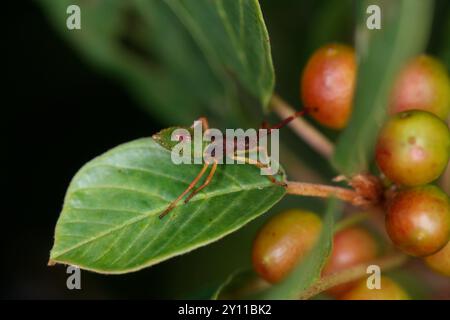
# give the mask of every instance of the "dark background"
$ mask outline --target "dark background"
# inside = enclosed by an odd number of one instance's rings
[[[7,15],[14,19],[8,23],[8,45],[4,47],[8,58],[6,62],[8,86],[5,92],[9,98],[2,105],[3,110],[13,110],[6,123],[7,131],[7,158],[12,162],[5,169],[8,178],[7,189],[12,192],[12,197],[4,197],[10,208],[2,212],[4,217],[12,218],[10,222],[2,222],[3,235],[7,235],[3,241],[2,264],[5,269],[2,274],[5,278],[1,285],[1,297],[12,298],[127,297],[139,296],[138,287],[130,285],[134,281],[144,281],[146,272],[120,277],[93,277],[100,284],[91,286],[88,273],[82,273],[82,283],[90,290],[67,291],[65,268],[60,266],[51,268],[46,266],[53,240],[53,232],[66,189],[71,179],[81,165],[115,145],[154,133],[162,126],[136,105],[135,101],[117,83],[96,73],[82,62],[77,54],[53,30],[36,4],[25,1],[20,7],[17,1],[10,1],[14,4]],[[114,289],[106,289],[110,284]],[[129,287],[121,288],[125,283]]]
[[[153,298],[175,297],[167,287],[173,281],[167,278],[167,270],[179,270],[179,278],[188,277],[193,281],[202,274],[201,267],[192,262],[189,270],[182,269],[186,259],[180,258],[132,274],[117,276],[104,276],[82,271],[82,290],[66,290],[66,275],[64,266],[47,267],[47,261],[53,241],[53,232],[62,204],[65,191],[72,177],[83,164],[114,146],[138,138],[150,135],[164,126],[142,109],[119,83],[97,72],[83,62],[77,54],[53,30],[36,4],[29,1],[8,1],[10,8],[5,9],[3,18],[7,32],[2,48],[7,57],[4,61],[6,73],[2,106],[4,127],[7,147],[4,156],[6,164],[3,168],[7,179],[1,182],[6,188],[1,222],[2,243],[1,262],[3,268],[0,286],[0,298],[134,298],[138,297]],[[309,28],[309,12],[314,9],[313,0],[299,5],[297,1],[285,1],[275,4],[263,0],[262,4],[271,36],[277,73],[277,84],[279,92],[292,101],[296,101],[298,77],[305,60],[312,50],[326,41],[337,40],[352,43],[352,13],[344,8],[335,10],[330,18],[342,20],[341,27],[336,29],[325,25],[321,28]],[[444,47],[440,31],[448,27],[449,2],[445,0],[439,2],[429,52],[438,54]],[[290,61],[298,61],[294,67]]]

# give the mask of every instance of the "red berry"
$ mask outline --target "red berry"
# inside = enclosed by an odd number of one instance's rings
[[[374,289],[369,289],[367,285],[367,280],[365,279],[360,280],[356,286],[350,291],[343,295],[339,300],[410,300],[408,295],[403,288],[394,281],[386,276],[382,276],[380,282],[381,280],[381,285],[380,289],[372,288]]]
[[[442,174],[446,167],[449,160],[450,152],[450,132],[445,122],[429,112],[414,110],[399,113],[390,118],[381,130],[378,139],[375,152],[376,157],[376,161],[381,171],[392,181],[398,184],[408,186],[416,186],[426,184],[436,179]]]
[[[418,109],[430,112],[444,120],[447,120],[450,110],[450,81],[445,66],[437,60],[432,57],[426,55],[422,55],[410,61],[402,71],[396,82],[392,95],[390,107],[391,114],[414,109]]]
[[[447,245],[436,253],[432,255],[425,258],[425,261],[428,266],[435,271],[443,275],[448,276],[450,277],[450,242],[448,242]]]
[[[271,218],[262,228],[255,239],[253,246],[252,260],[255,271],[264,279],[270,282],[274,283],[283,279],[292,269],[309,251],[314,245],[320,233],[322,225],[321,219],[314,213],[306,211],[293,209],[286,211]]]
[[[301,92],[303,104],[313,118],[323,125],[330,128],[336,129],[340,129],[346,126],[351,113],[356,73],[355,51],[350,47],[339,44],[331,44],[318,49],[310,58],[303,72],[301,83]]]
[[[407,253],[414,256],[427,256],[435,253],[442,248],[450,240],[450,205],[448,196],[436,186],[428,185],[417,187],[398,192],[389,203],[386,218],[386,228],[390,238],[395,245],[402,250]]]
[[[333,240],[333,247],[332,252],[321,274],[324,276],[338,272],[357,265],[363,263],[371,261],[376,258],[378,249],[376,241],[370,233],[361,227],[352,227],[340,231],[335,234]],[[352,282],[337,286],[329,290],[328,293],[336,297],[351,289],[356,283]]]

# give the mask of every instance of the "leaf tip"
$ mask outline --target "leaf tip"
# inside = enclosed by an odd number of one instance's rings
[[[50,258],[47,264],[47,266],[51,266],[49,267],[54,266],[58,263],[54,260],[52,259],[51,259]]]

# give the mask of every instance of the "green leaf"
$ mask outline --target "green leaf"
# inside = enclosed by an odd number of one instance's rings
[[[182,192],[199,172],[201,165],[176,165],[171,162],[170,151],[163,148],[149,137],[122,145],[91,161],[78,172],[69,186],[62,211],[55,230],[55,240],[50,259],[54,262],[76,265],[82,268],[103,273],[125,273],[141,269],[215,241],[236,230],[265,212],[282,198],[286,190],[272,183],[264,176],[260,175],[260,170],[253,165],[220,165],[210,185],[197,195],[186,205],[179,205],[164,218],[159,220],[158,215]]]
[[[269,38],[257,0],[135,0],[123,1],[39,0],[58,31],[94,66],[113,74],[126,85],[131,92],[142,101],[146,109],[172,123],[185,123],[187,119],[192,120],[193,115],[204,115],[217,120],[226,121],[229,125],[236,124],[245,114],[242,109],[252,104],[256,111],[268,103],[274,87],[274,74],[270,50]],[[82,30],[70,30],[66,29],[67,7],[74,4],[80,6]]]
[[[359,24],[356,37],[356,47],[359,60],[356,93],[351,121],[346,129],[342,134],[337,145],[333,162],[336,169],[343,174],[350,175],[359,172],[368,170],[373,154],[377,133],[385,118],[389,95],[395,76],[403,64],[411,57],[421,52],[425,47],[428,38],[432,17],[433,1],[413,0],[400,0],[396,1],[384,0],[367,0],[358,2],[358,18]],[[365,11],[370,4],[375,4],[381,7],[382,23],[382,30],[369,30],[366,25],[366,20],[369,16]]]
[[[280,283],[273,286],[261,294],[257,295],[257,298],[266,299],[280,299],[284,300],[289,299],[297,299],[303,291],[309,288],[314,282],[320,278],[322,269],[331,251],[332,245],[332,241],[334,230],[334,216],[338,209],[336,200],[331,200],[323,219],[323,226],[321,234],[315,246],[302,262]]]

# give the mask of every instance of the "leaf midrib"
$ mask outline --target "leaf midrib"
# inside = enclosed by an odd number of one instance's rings
[[[116,231],[138,222],[150,217],[160,212],[166,208],[166,205],[164,205],[134,218],[129,220],[122,224],[103,232],[96,235],[79,243],[74,246],[67,249],[61,252],[56,252],[51,255],[52,260],[56,258],[66,254],[71,251],[75,250],[82,246],[104,237]],[[212,198],[242,191],[248,191],[258,189],[271,188],[275,187],[273,185],[265,183],[263,184],[260,183],[256,184],[252,184],[243,186],[239,189],[226,189],[218,191],[213,191],[207,195],[199,194],[198,197],[194,198],[189,202],[193,203],[202,200],[205,198]],[[71,206],[67,206],[63,208],[63,212],[71,208]],[[185,204],[181,203],[173,209]]]

